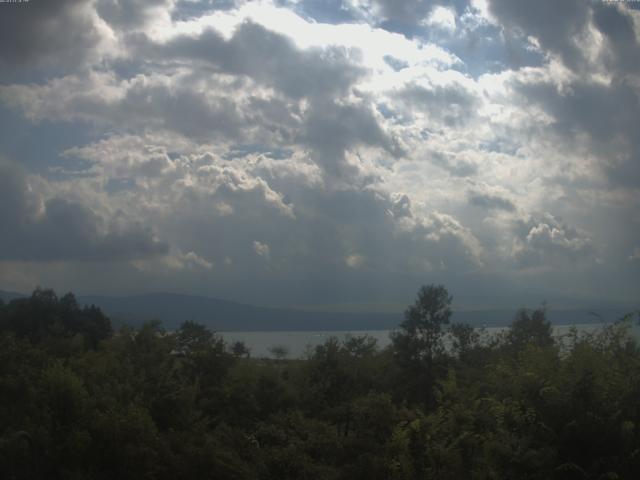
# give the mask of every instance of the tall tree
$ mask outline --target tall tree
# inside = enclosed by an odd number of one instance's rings
[[[528,345],[534,345],[540,347],[547,347],[554,344],[552,325],[546,318],[546,310],[544,306],[531,312],[525,309],[519,310],[508,332],[507,337],[508,343],[517,349],[525,348]]]
[[[405,383],[410,399],[431,404],[434,398],[432,392],[436,371],[436,360],[445,352],[442,338],[444,334],[443,326],[448,324],[452,314],[451,307],[452,297],[443,285],[427,285],[421,287],[413,305],[409,306],[405,312],[405,319],[400,325],[400,330],[393,333],[391,337],[396,360],[410,381]]]

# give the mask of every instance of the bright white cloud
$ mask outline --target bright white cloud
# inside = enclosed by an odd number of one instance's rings
[[[456,26],[456,19],[454,11],[448,8],[441,6],[437,6],[431,13],[428,19],[425,23],[429,26],[435,26],[442,29],[451,31],[455,30]]]

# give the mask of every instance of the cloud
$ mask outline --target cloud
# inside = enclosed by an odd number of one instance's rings
[[[193,252],[187,252],[184,256],[184,264],[191,266],[197,266],[209,270],[213,269],[213,264],[202,257]]]
[[[471,232],[450,215],[434,212],[424,215],[415,211],[408,196],[404,195],[396,200],[382,185],[364,187],[358,182],[329,182],[305,156],[299,153],[289,158],[273,159],[258,153],[225,161],[225,155],[174,152],[168,160],[165,148],[158,144],[163,138],[148,137],[143,139],[113,137],[73,153],[90,157],[95,164],[91,170],[101,172],[99,178],[134,170],[160,157],[162,168],[152,169],[153,175],[137,176],[137,188],[110,195],[110,204],[135,205],[134,211],[153,222],[172,245],[184,252],[194,252],[211,263],[225,266],[225,285],[215,285],[232,291],[233,285],[247,284],[246,278],[255,278],[252,288],[266,292],[259,280],[265,272],[245,254],[246,245],[250,245],[256,254],[266,259],[284,283],[274,283],[273,288],[294,282],[298,290],[317,282],[317,278],[335,278],[367,268],[392,275],[423,275],[437,268],[440,272],[479,268],[482,248]],[[375,278],[363,279],[358,284],[361,291],[373,288],[379,282]],[[163,271],[161,265],[154,269],[145,261],[145,271]],[[355,291],[353,287],[344,286],[343,296]],[[273,255],[274,244],[285,254]]]
[[[0,99],[14,108],[24,111],[25,115],[36,123],[45,119],[82,120],[101,125],[117,126],[121,129],[136,129],[151,125],[157,129],[168,129],[186,136],[198,138],[234,137],[239,136],[243,122],[235,102],[226,96],[215,94],[206,89],[212,84],[202,86],[198,89],[184,86],[182,75],[139,75],[129,80],[118,79],[113,73],[92,73],[73,75],[53,80],[43,85],[12,85],[0,87]]]
[[[171,274],[181,271],[187,271],[191,272],[198,271],[209,271],[214,268],[214,264],[201,256],[192,251],[185,253],[178,249],[160,257],[134,260],[131,263],[138,271],[153,274]]]
[[[468,158],[468,156],[461,152],[460,154],[448,152],[432,151],[430,154],[430,159],[432,163],[438,166],[446,171],[450,174],[457,177],[470,177],[476,175],[478,171],[478,166],[473,159]]]
[[[109,24],[113,28],[117,30],[123,30],[142,29],[157,16],[172,10],[174,2],[173,0],[129,0],[125,1],[113,0],[99,0],[96,4],[96,10],[99,16]]]
[[[138,223],[132,223],[117,217],[107,221],[88,208],[76,202],[58,197],[44,199],[33,189],[24,173],[18,167],[3,162],[0,166],[0,219],[5,228],[5,233],[0,240],[0,255],[3,260],[48,261],[118,261],[162,255],[167,251],[167,245],[156,239],[151,230]]]
[[[465,0],[375,0],[372,2],[376,14],[384,21],[392,22],[407,25],[413,25],[421,23],[426,19],[433,10],[445,6],[449,7],[461,12],[469,2]]]
[[[525,37],[530,35],[536,38],[544,49],[560,56],[565,64],[572,68],[577,67],[585,58],[585,50],[581,41],[589,20],[589,2],[581,0],[570,0],[559,2],[552,0],[542,0],[534,2],[523,0],[487,0],[489,11],[505,29],[515,30]]]
[[[258,241],[253,241],[253,249],[256,254],[261,257],[267,260],[269,260],[270,256],[270,249],[269,245],[266,244]]]
[[[502,0],[488,0],[489,10],[505,29],[518,31],[522,35],[535,37],[541,48],[545,51],[560,58],[566,67],[580,74],[589,76],[596,72],[607,75],[611,74],[615,76],[625,73],[638,73],[639,68],[636,61],[640,45],[637,38],[638,21],[637,12],[624,2],[588,2],[580,0],[570,0],[560,3],[549,0],[535,2]]]
[[[330,175],[336,178],[350,179],[358,175],[358,167],[348,162],[345,154],[348,150],[361,145],[381,148],[391,155],[398,157],[404,153],[401,147],[396,143],[392,137],[383,130],[370,107],[364,102],[349,104],[334,102],[318,102],[311,105],[300,140],[311,149],[314,161]]]
[[[213,11],[222,10],[228,10],[236,8],[246,0],[175,0],[175,6],[172,12],[172,18],[182,20],[196,19]]]
[[[437,2],[430,0],[413,0],[409,1],[403,0],[399,1],[387,0],[377,0],[373,3],[378,7],[378,13],[383,19],[404,22],[414,22],[427,16]]]
[[[415,113],[420,112],[427,113],[431,126],[440,123],[447,127],[453,127],[467,122],[473,118],[480,103],[479,99],[471,92],[461,85],[456,83],[445,85],[429,85],[428,87],[416,84],[409,84],[399,91],[397,96],[404,104],[406,108]]]
[[[588,233],[559,220],[547,212],[541,217],[530,217],[525,220],[518,221],[515,228],[516,232],[516,243],[514,249],[514,255],[516,260],[520,265],[525,267],[542,265],[557,268],[573,263],[592,262],[597,260],[596,250]]]
[[[489,210],[501,210],[509,212],[514,212],[516,208],[515,204],[509,199],[496,194],[476,191],[471,190],[468,194],[469,203],[474,206]]]
[[[364,69],[358,65],[359,55],[357,51],[337,47],[298,49],[290,38],[266,29],[261,25],[246,21],[239,25],[229,40],[213,29],[207,29],[197,36],[183,35],[175,37],[163,44],[154,43],[147,39],[140,39],[138,48],[142,54],[150,55],[162,62],[172,61],[197,61],[214,68],[214,72],[247,76],[259,84],[274,88],[286,95],[294,98],[323,96],[346,93],[352,84],[366,73]]]
[[[640,140],[633,127],[639,123],[638,13],[623,5],[489,0],[468,1],[234,2],[170,0],[66,2],[55,8],[29,1],[33,17],[8,15],[33,36],[33,44],[19,31],[16,54],[0,46],[0,97],[4,128],[0,133],[0,151],[15,159],[25,150],[43,160],[27,163],[31,171],[4,176],[0,212],[11,233],[0,239],[1,260],[26,278],[55,280],[96,290],[150,289],[192,291],[255,302],[309,302],[398,299],[425,281],[444,282],[465,293],[526,277],[539,286],[563,270],[567,282],[559,290],[585,280],[585,268],[606,278],[605,268],[631,269],[636,242]],[[92,260],[100,260],[104,276],[94,274]],[[611,293],[624,283],[611,279]]]
[[[345,262],[348,267],[353,268],[359,268],[363,266],[365,262],[365,258],[361,255],[357,254],[352,254],[345,257]]]
[[[606,67],[617,74],[626,73],[636,74],[640,72],[640,67],[637,62],[637,58],[640,51],[640,44],[638,37],[640,22],[636,12],[618,5],[602,2],[593,6],[593,22],[595,26],[605,39],[602,55]]]
[[[63,152],[63,156],[67,158],[75,158],[90,161],[89,173],[101,176],[105,184],[111,181],[130,183],[134,186],[140,181],[142,185],[163,175],[174,171],[177,166],[171,158],[166,147],[146,142],[146,138],[130,135],[114,135],[91,144],[80,147],[73,147]]]
[[[626,82],[613,81],[609,84],[576,79],[561,89],[549,79],[541,79],[536,81],[514,82],[513,87],[516,94],[514,100],[526,105],[540,107],[548,119],[546,125],[542,125],[542,134],[554,139],[557,145],[568,155],[576,154],[576,146],[582,147],[585,156],[595,156],[597,168],[607,177],[614,187],[636,188],[635,183],[630,180],[639,174],[637,158],[640,154],[640,143],[633,127],[640,121],[640,96],[637,88]]]
[[[86,61],[93,60],[94,51],[107,33],[97,20],[95,13],[91,7],[91,3],[80,0],[61,0],[56,2],[44,1],[34,1],[15,4],[7,3],[3,4],[0,19],[0,80],[11,78],[35,68],[46,68],[59,71],[80,66]]]
[[[407,262],[417,262],[425,267],[427,271],[431,270],[436,266],[442,270],[463,271],[470,271],[482,266],[484,254],[483,248],[473,232],[460,223],[455,217],[438,211],[431,211],[426,214],[420,214],[416,212],[409,197],[405,195],[401,195],[393,199],[389,199],[392,203],[389,210],[392,214],[396,224],[397,235],[402,249],[402,259],[397,259],[398,263],[407,268]]]
[[[435,26],[435,27],[450,31],[455,30],[456,26],[456,21],[455,12],[448,8],[440,6],[434,8],[429,17],[425,23],[430,26]]]

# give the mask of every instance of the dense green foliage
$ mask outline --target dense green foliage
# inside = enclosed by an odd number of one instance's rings
[[[229,345],[202,326],[188,321],[176,332],[165,332],[157,322],[113,333],[107,318],[97,308],[80,308],[71,294],[58,298],[52,291],[38,290],[29,298],[0,305],[0,478],[15,479],[320,479],[640,479],[640,349],[630,332],[630,317],[590,334],[575,332],[555,339],[543,310],[520,312],[509,329],[493,337],[465,325],[449,324],[451,298],[442,286],[423,287],[388,348],[380,351],[371,337],[332,338],[300,360],[289,359],[280,347],[274,348],[275,359],[252,359],[243,344]]]

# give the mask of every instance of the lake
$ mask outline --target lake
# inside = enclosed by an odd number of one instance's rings
[[[390,330],[362,330],[358,331],[281,331],[251,332],[220,332],[226,342],[243,341],[250,350],[252,357],[271,357],[269,349],[274,346],[283,346],[287,348],[289,353],[288,358],[301,358],[307,350],[323,343],[333,335],[341,340],[347,335],[359,336],[368,335],[376,339],[379,348],[383,348],[390,344]],[[592,323],[575,325],[580,331],[593,331],[600,328],[603,324]],[[554,335],[567,334],[572,325],[554,325]],[[507,327],[494,327],[485,329],[490,334],[497,333]],[[640,332],[637,325],[634,329],[637,336]]]

